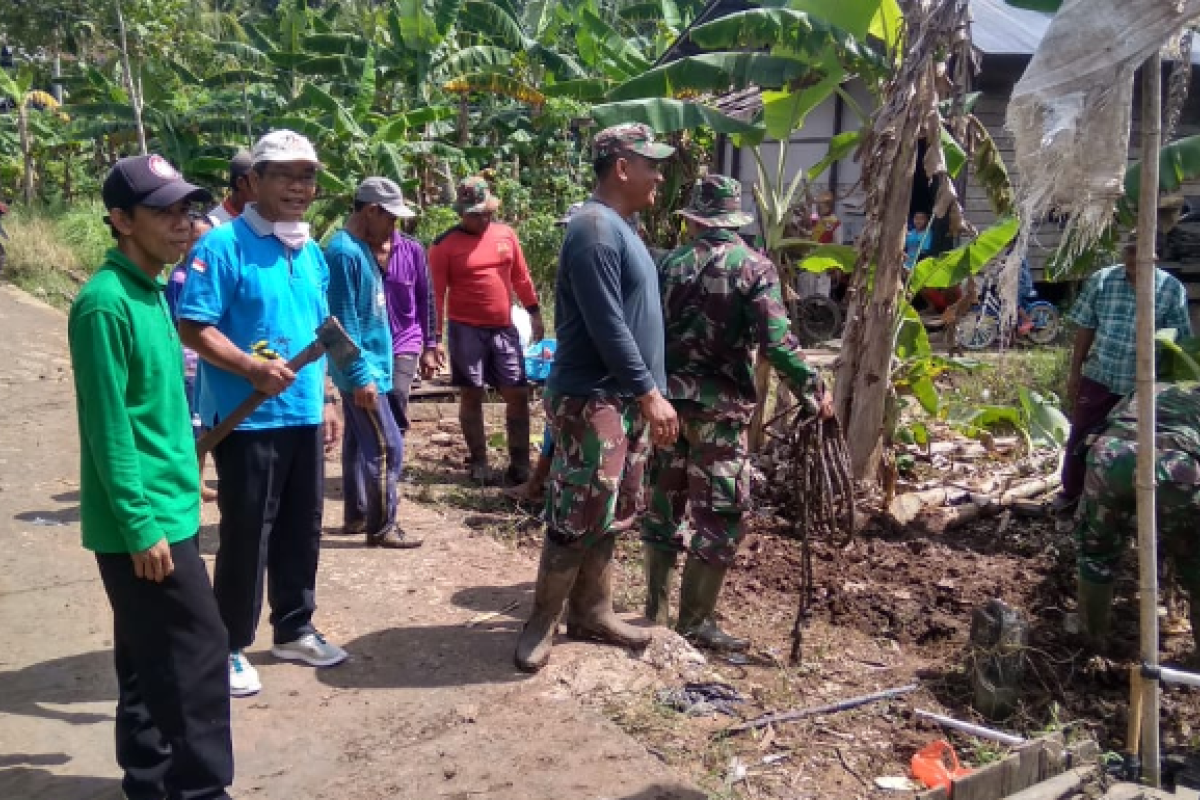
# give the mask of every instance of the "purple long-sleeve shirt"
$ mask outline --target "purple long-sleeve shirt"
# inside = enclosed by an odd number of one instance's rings
[[[438,342],[432,286],[429,276],[425,250],[417,240],[397,232],[393,234],[391,251],[384,282],[394,355],[409,355],[421,353],[423,349],[435,346]]]

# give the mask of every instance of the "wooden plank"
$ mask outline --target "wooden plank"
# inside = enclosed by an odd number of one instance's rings
[[[955,800],[999,800],[1003,795],[1005,770],[1002,761],[982,768],[952,782],[951,797]]]
[[[1044,743],[1037,741],[1020,749],[1016,754],[1018,762],[1017,768],[1008,791],[1010,794],[1015,793],[1035,784],[1039,781],[1040,777],[1041,760]]]
[[[1039,780],[1044,781],[1062,773],[1065,768],[1065,750],[1063,737],[1060,732],[1045,738],[1039,764]]]
[[[929,789],[919,793],[916,796],[916,800],[949,800],[950,796],[946,788],[941,787],[933,789]]]

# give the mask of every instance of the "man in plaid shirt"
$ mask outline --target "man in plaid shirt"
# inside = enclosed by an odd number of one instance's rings
[[[1124,264],[1103,268],[1090,276],[1068,317],[1078,326],[1070,367],[1067,392],[1071,411],[1071,430],[1063,460],[1061,493],[1055,502],[1055,509],[1063,512],[1073,507],[1081,496],[1086,468],[1086,438],[1101,426],[1120,399],[1134,391],[1136,371],[1135,346],[1136,299],[1135,294],[1136,242],[1128,241],[1123,248]],[[1185,289],[1177,279],[1155,267],[1155,330],[1176,329],[1182,337],[1192,334]]]

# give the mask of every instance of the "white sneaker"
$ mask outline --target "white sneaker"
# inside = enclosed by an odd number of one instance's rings
[[[307,634],[292,642],[274,645],[271,651],[272,655],[279,659],[293,661],[302,661],[314,667],[330,667],[341,663],[347,659],[348,655],[345,650],[326,641],[322,635],[316,632]]]
[[[235,697],[243,697],[255,695],[261,691],[262,685],[257,671],[253,665],[247,660],[242,651],[233,651],[229,657],[229,672],[230,694]]]

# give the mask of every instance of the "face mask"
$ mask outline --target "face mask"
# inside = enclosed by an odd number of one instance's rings
[[[274,222],[273,227],[273,235],[288,247],[294,250],[300,250],[309,239],[309,224],[304,222]]]

